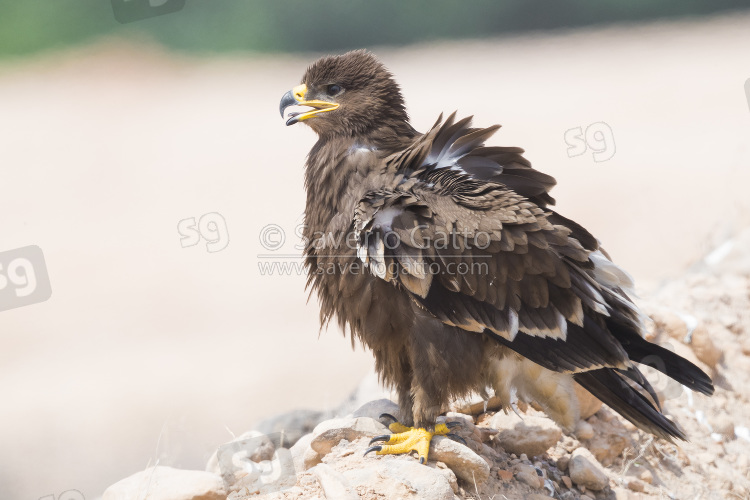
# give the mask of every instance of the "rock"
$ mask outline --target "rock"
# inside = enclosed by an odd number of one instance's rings
[[[709,418],[709,422],[714,432],[722,436],[728,440],[733,440],[735,437],[735,430],[733,421],[726,413],[722,413],[718,415]]]
[[[346,500],[356,500],[360,497],[348,486],[348,482],[345,476],[324,463],[321,463],[310,469],[318,480],[322,488],[327,499]]]
[[[488,463],[482,458],[466,446],[455,442],[449,438],[442,436],[437,436],[432,439],[430,450],[429,459],[439,461],[444,463],[455,473],[457,477],[472,484],[476,483],[478,485],[484,483],[489,477],[490,468]]]
[[[444,423],[456,422],[461,425],[456,426],[451,429],[452,434],[457,435],[465,440],[465,444],[473,451],[478,454],[482,454],[484,449],[482,444],[484,438],[487,434],[482,432],[476,427],[472,416],[455,412],[448,412],[444,418]],[[437,422],[443,422],[442,418]]]
[[[644,483],[637,479],[632,479],[627,482],[628,489],[629,489],[636,492],[642,492],[646,489]]]
[[[499,453],[493,448],[489,446],[486,444],[482,444],[482,446],[481,455],[488,458],[493,459],[499,457]]]
[[[314,450],[309,446],[304,452],[302,459],[302,470],[307,470],[312,467],[322,462],[322,457]]]
[[[344,471],[343,475],[353,490],[359,493],[359,497],[408,500],[419,500],[423,499],[438,500],[454,500],[454,493],[449,481],[443,473],[437,470],[437,464],[431,463],[427,466],[420,464],[411,457],[386,457],[368,463],[368,466]],[[337,497],[328,497],[334,499]]]
[[[335,446],[342,440],[353,441],[361,437],[375,437],[375,436],[389,433],[388,429],[378,421],[368,417],[357,417],[353,418],[348,418],[327,420],[319,424],[313,431],[314,436],[310,444],[311,448],[314,450],[322,457],[326,456],[331,450]]]
[[[242,435],[235,440],[220,446],[216,453],[216,460],[220,476],[228,492],[243,492],[243,494],[265,494],[275,492],[292,487],[296,482],[297,473],[291,451],[283,447],[273,447],[272,437],[279,443],[284,440],[280,433],[275,436],[269,436],[255,431],[251,431]],[[209,461],[208,467],[213,466],[213,459]]]
[[[457,476],[447,465],[442,462],[436,462],[436,470],[442,474],[448,481],[454,493],[455,494],[459,492],[459,487],[457,481]]]
[[[587,419],[598,411],[602,406],[602,402],[577,383],[575,383],[574,386],[575,393],[579,403],[580,419]]]
[[[668,335],[676,340],[683,341],[688,333],[688,327],[684,319],[675,313],[666,309],[661,308],[654,311],[648,311],[655,324],[658,333]]]
[[[565,475],[561,476],[561,478],[562,481],[567,488],[570,489],[572,488],[572,481],[570,477]]]
[[[644,469],[639,475],[640,480],[648,484],[652,484],[653,480],[653,475],[648,469]]]
[[[282,438],[281,445],[286,448],[290,448],[300,438],[304,435],[309,433],[322,421],[332,416],[331,412],[326,412],[310,410],[295,410],[265,419],[255,426],[255,430],[264,434],[269,435],[279,434]]]
[[[578,448],[572,453],[569,465],[570,476],[572,481],[577,485],[596,491],[602,490],[609,484],[609,480],[602,467],[591,452],[584,448]]]
[[[715,369],[722,356],[722,352],[717,348],[712,340],[711,335],[705,325],[699,324],[695,329],[692,335],[690,345],[697,358],[711,368]]]
[[[309,433],[299,439],[290,449],[296,470],[301,471],[308,470],[321,462],[321,457],[316,451],[311,448],[310,444],[314,436],[312,433]]]
[[[479,438],[481,442],[485,443],[490,441],[492,437],[493,437],[500,432],[496,429],[485,427],[481,427],[475,426],[474,432],[479,434]]]
[[[563,472],[565,472],[568,468],[570,457],[566,455],[561,457],[557,460],[556,465],[559,470]]]
[[[537,456],[542,455],[559,441],[562,435],[561,429],[550,419],[546,417],[525,415],[521,421],[516,414],[509,415],[499,411],[491,420],[491,426],[500,430],[494,440],[501,445],[506,452],[519,455],[524,453],[530,456]]]
[[[260,462],[264,460],[271,460],[275,451],[275,447],[270,437],[263,433],[253,430],[244,433],[217,449],[209,459],[206,466],[206,471],[221,475],[221,471],[218,456],[221,449],[230,445],[237,450],[243,449],[245,457],[255,462]]]
[[[650,500],[656,497],[646,494],[637,492],[624,488],[620,487],[616,487],[611,490],[614,493],[614,497],[606,497],[609,498],[614,498],[614,500]]]
[[[623,451],[630,443],[628,431],[620,420],[614,418],[607,421],[604,419],[597,419],[595,416],[588,419],[594,429],[594,437],[585,443],[585,447],[594,454],[596,458],[602,465],[607,466],[611,465],[616,458],[621,455]]]
[[[385,413],[393,415],[397,420],[400,416],[399,406],[395,403],[387,399],[378,399],[378,400],[367,402],[352,413],[353,417],[367,417],[378,420],[381,414]]]
[[[551,497],[550,497],[546,495],[535,493],[531,493],[531,494],[524,496],[525,500],[550,500]]]
[[[580,420],[577,425],[575,432],[576,437],[580,440],[586,440],[590,439],[594,437],[594,430],[593,426],[584,420]]]
[[[497,472],[498,476],[502,481],[507,483],[508,482],[513,478],[513,472],[509,470],[499,469]]]
[[[524,464],[519,464],[514,467],[516,471],[515,476],[517,480],[535,489],[541,488],[543,485],[543,479],[537,474],[536,469],[532,466]]]
[[[471,415],[454,412],[448,412],[445,417],[445,422],[458,422],[462,424],[461,427],[468,433],[474,433],[475,425],[473,417]]]
[[[741,351],[744,355],[749,356],[750,356],[750,338],[746,338],[742,340],[741,347]]]
[[[227,494],[222,480],[218,475],[204,471],[186,470],[181,470],[158,465],[132,475],[118,482],[106,489],[102,496],[102,500],[131,500],[135,499],[152,500],[226,500]]]

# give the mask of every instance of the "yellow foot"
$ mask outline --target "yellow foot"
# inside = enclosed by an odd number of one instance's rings
[[[365,455],[374,450],[377,455],[396,454],[402,454],[416,451],[419,457],[420,464],[427,461],[431,439],[436,435],[449,435],[451,428],[461,424],[455,422],[451,422],[447,424],[437,424],[432,432],[422,428],[414,428],[405,426],[396,421],[392,416],[385,414],[381,416],[387,416],[395,421],[389,425],[389,429],[395,434],[378,436],[372,439],[370,443],[371,445],[375,442],[384,441],[386,444],[371,446],[365,451]]]

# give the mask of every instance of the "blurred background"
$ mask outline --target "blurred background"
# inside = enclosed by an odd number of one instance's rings
[[[61,493],[76,489],[87,499],[98,498],[106,486],[151,464],[202,469],[215,448],[267,417],[296,408],[334,410],[372,369],[371,355],[342,337],[336,326],[320,331],[315,296],[309,300],[299,268],[299,231],[304,207],[303,162],[316,137],[306,126],[285,127],[277,108],[282,94],[298,83],[307,65],[320,55],[364,47],[376,52],[401,82],[415,128],[425,131],[443,111],[475,116],[476,125],[504,124],[491,143],[524,147],[534,166],[558,178],[558,211],[586,226],[601,239],[614,259],[633,274],[643,297],[679,275],[750,222],[750,201],[744,192],[750,177],[749,53],[750,12],[740,0],[646,2],[525,0],[491,1],[341,1],[75,0],[0,2],[0,279],[0,334],[0,499],[62,500]],[[17,293],[33,272],[53,290],[50,298],[32,295],[22,307]],[[43,260],[29,254],[31,245],[41,248]],[[27,253],[30,267],[14,268]]]

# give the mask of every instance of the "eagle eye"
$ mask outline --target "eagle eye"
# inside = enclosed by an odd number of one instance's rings
[[[342,91],[342,87],[336,84],[331,84],[333,85],[328,85],[326,91],[329,96],[334,96],[338,94]]]

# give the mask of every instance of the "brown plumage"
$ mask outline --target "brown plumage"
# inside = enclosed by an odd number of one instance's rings
[[[320,136],[305,164],[307,262],[309,285],[320,298],[322,324],[334,319],[373,352],[378,375],[397,390],[404,424],[431,428],[451,399],[491,388],[509,406],[515,390],[521,399],[537,401],[561,426],[571,431],[579,417],[573,384],[577,382],[637,426],[658,436],[686,438],[680,427],[662,414],[654,391],[638,369],[639,362],[657,358],[656,368],[690,388],[706,394],[714,392],[710,378],[689,361],[643,339],[640,313],[625,292],[632,284],[627,274],[615,266],[588,230],[551,210],[553,178],[532,168],[520,148],[483,145],[500,127],[473,128],[470,118],[442,117],[423,135],[409,124],[401,91],[390,73],[367,51],[357,51],[321,59],[310,65],[300,85],[282,98],[281,113],[291,104],[306,104],[314,108],[311,112],[291,115],[288,124],[304,121]]]

